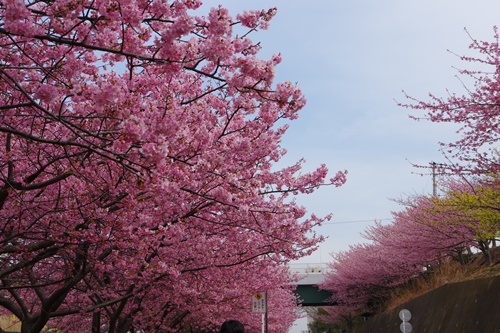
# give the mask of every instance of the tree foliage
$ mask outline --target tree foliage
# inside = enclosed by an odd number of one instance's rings
[[[500,167],[498,149],[498,144],[500,137],[499,123],[500,119],[499,97],[500,77],[500,49],[498,28],[494,26],[494,36],[492,41],[482,41],[475,39],[471,36],[472,41],[469,47],[476,55],[466,55],[459,57],[465,62],[469,62],[471,69],[463,69],[459,71],[464,81],[473,82],[473,87],[465,86],[465,92],[462,96],[458,93],[452,93],[443,98],[430,93],[430,101],[419,100],[407,96],[412,103],[400,105],[414,110],[413,119],[423,119],[437,123],[455,123],[460,126],[458,132],[459,138],[455,142],[441,143],[444,155],[450,163],[449,168],[456,173],[491,174],[500,172]]]
[[[329,307],[330,320],[338,322],[368,314],[376,313],[383,309],[383,305],[397,289],[408,285],[417,278],[431,274],[442,264],[454,260],[459,260],[462,264],[466,264],[465,254],[480,251],[484,254],[486,264],[491,263],[490,248],[500,229],[497,204],[498,192],[490,182],[477,182],[473,188],[471,182],[450,181],[449,188],[442,197],[426,196],[416,196],[400,202],[404,208],[400,211],[393,212],[393,222],[386,224],[378,223],[366,229],[363,235],[370,242],[351,246],[349,250],[335,254],[322,288],[332,291],[339,306]]]
[[[428,220],[421,216],[432,216],[433,211],[428,211],[427,207],[416,206],[407,208],[403,211],[394,213],[394,222],[386,225],[378,223],[366,230],[364,236],[371,242],[351,246],[349,250],[335,254],[325,281],[321,287],[331,291],[334,295],[334,299],[338,305],[328,308],[332,321],[340,322],[346,319],[360,316],[365,313],[375,313],[381,310],[384,302],[391,294],[393,290],[406,284],[412,279],[424,273],[428,268],[438,264],[446,255],[460,251],[465,247],[466,242],[460,233],[448,233],[451,229],[440,224],[435,224],[436,219]]]
[[[489,250],[495,243],[500,227],[500,210],[498,177],[500,163],[498,151],[498,143],[500,139],[500,38],[496,26],[493,42],[485,42],[472,39],[470,49],[476,52],[477,56],[462,56],[462,60],[476,66],[475,70],[466,69],[458,72],[475,83],[472,88],[465,85],[465,94],[452,93],[443,98],[430,94],[429,101],[423,101],[407,96],[410,102],[401,106],[412,109],[414,119],[423,119],[437,123],[454,123],[459,126],[458,139],[454,142],[442,143],[444,157],[449,163],[443,166],[449,172],[444,184],[444,190],[441,196],[418,195],[401,201],[404,209],[393,213],[393,221],[386,225],[379,223],[367,229],[364,235],[371,243],[352,246],[349,250],[334,255],[331,270],[322,287],[333,292],[340,306],[328,308],[334,320],[355,316],[370,310],[386,298],[395,286],[403,286],[417,276],[430,271],[444,261],[458,259],[465,263],[463,253],[471,251],[481,251],[488,265],[491,261]]]
[[[448,186],[444,197],[440,198],[433,198],[436,212],[444,213],[452,217],[456,221],[453,225],[462,225],[466,228],[470,229],[469,233],[474,236],[472,238],[475,247],[481,250],[484,255],[487,264],[491,264],[491,259],[489,250],[492,245],[495,246],[497,237],[500,230],[500,196],[497,177],[489,176],[466,181],[462,177],[462,181],[451,181]]]
[[[289,325],[295,316],[291,310],[295,302],[289,289],[279,287],[291,282],[282,264],[312,252],[321,238],[310,231],[324,219],[306,213],[291,197],[298,193],[310,193],[325,183],[339,186],[346,180],[344,171],[327,180],[327,168],[323,165],[313,171],[300,174],[303,161],[281,169],[274,167],[286,152],[279,143],[289,124],[306,102],[300,90],[289,82],[274,83],[274,67],[282,60],[279,54],[266,61],[258,58],[259,44],[251,41],[248,33],[267,27],[276,10],[246,11],[233,18],[224,7],[213,8],[205,15],[194,15],[203,2],[195,0],[160,1],[70,0],[25,1],[9,0],[0,3],[0,148],[0,308],[21,320],[23,332],[39,332],[47,323],[77,333],[90,328],[94,317],[94,331],[122,332],[139,331],[160,332],[188,327],[200,331],[212,329],[228,316],[239,316],[252,331],[260,319],[248,313],[247,303],[254,292],[266,290],[278,297],[275,306],[283,323],[276,332]],[[232,30],[237,24],[248,32],[238,37]]]

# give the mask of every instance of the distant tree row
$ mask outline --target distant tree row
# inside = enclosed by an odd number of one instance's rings
[[[473,39],[470,47],[479,53],[478,57],[461,57],[465,61],[474,63],[478,69],[459,71],[473,81],[475,87],[466,89],[465,95],[452,94],[443,99],[430,94],[430,102],[420,101],[408,97],[412,103],[403,105],[419,113],[425,110],[426,116],[412,118],[428,120],[432,122],[452,122],[460,125],[458,141],[449,143],[441,143],[446,165],[441,167],[446,176],[440,183],[441,195],[416,195],[399,200],[403,210],[393,213],[393,220],[388,225],[378,222],[363,233],[366,243],[351,246],[349,250],[334,254],[326,281],[321,287],[333,292],[337,306],[328,308],[329,315],[323,316],[324,320],[347,323],[351,327],[357,317],[375,312],[395,289],[407,285],[414,279],[432,273],[435,268],[448,261],[456,260],[465,265],[471,253],[482,253],[486,264],[491,264],[490,248],[495,246],[500,229],[500,157],[498,147],[500,136],[500,49],[498,32],[496,28],[493,42],[482,42]]]

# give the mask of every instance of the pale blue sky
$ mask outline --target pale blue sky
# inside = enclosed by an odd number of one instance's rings
[[[452,91],[463,91],[454,68],[466,66],[447,49],[459,54],[468,53],[469,38],[465,32],[464,27],[476,38],[492,40],[493,26],[499,23],[500,2],[493,0],[376,0],[327,1],[269,0],[261,1],[212,0],[204,2],[210,6],[220,3],[230,9],[233,15],[243,9],[278,8],[278,14],[271,23],[270,29],[252,36],[263,45],[262,58],[274,53],[281,53],[284,60],[277,70],[279,81],[288,80],[299,83],[309,101],[299,119],[293,123],[283,142],[289,153],[285,162],[290,163],[304,156],[310,168],[325,162],[332,172],[341,169],[349,169],[348,183],[340,188],[324,188],[313,195],[299,199],[310,211],[322,215],[332,212],[335,217],[317,231],[329,237],[320,250],[300,262],[330,262],[329,253],[348,249],[348,245],[363,241],[359,234],[372,220],[391,218],[391,210],[399,210],[399,206],[389,199],[411,194],[427,194],[432,192],[431,176],[419,176],[409,162],[424,164],[443,161],[437,141],[449,141],[455,132],[453,126],[412,121],[408,117],[408,111],[397,106],[395,100],[404,101],[402,90],[418,98],[425,98],[430,91],[443,96],[448,88]]]

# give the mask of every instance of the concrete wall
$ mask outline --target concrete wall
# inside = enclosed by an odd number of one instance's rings
[[[400,328],[401,320],[398,313],[402,309],[408,309],[412,315],[410,322],[413,328],[412,333],[500,333],[500,276],[487,278],[445,285],[418,297],[406,303],[391,311],[374,316],[355,329],[353,333],[396,333],[401,332]]]

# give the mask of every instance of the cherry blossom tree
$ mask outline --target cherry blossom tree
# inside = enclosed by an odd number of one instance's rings
[[[328,308],[332,320],[336,320],[355,317],[367,312],[377,311],[392,289],[403,284],[423,271],[424,266],[407,260],[402,254],[380,244],[370,243],[352,245],[348,251],[341,252],[333,255],[333,260],[330,266],[330,270],[321,286],[322,289],[330,290],[337,305]]]
[[[451,209],[443,209],[442,199],[433,197],[421,196],[416,196],[400,201],[404,209],[392,213],[394,221],[386,226],[379,223],[372,227],[368,227],[364,234],[365,238],[383,246],[401,255],[405,261],[422,266],[429,266],[447,257],[460,257],[465,249],[476,244],[473,224],[471,220],[458,215]]]
[[[393,212],[393,221],[387,225],[377,222],[363,233],[364,238],[371,242],[352,246],[349,250],[335,254],[324,282],[321,287],[332,292],[337,305],[328,308],[329,316],[325,317],[334,322],[351,322],[361,315],[379,312],[381,307],[394,290],[408,284],[409,282],[443,263],[460,256],[467,247],[477,245],[476,233],[470,219],[456,214],[451,209],[442,209],[434,197],[418,196],[400,202],[405,206],[401,211]]]
[[[306,210],[292,198],[298,194],[307,194],[324,185],[343,185],[346,172],[339,172],[327,181],[326,165],[307,173],[300,173],[304,161],[279,169],[276,164],[286,152],[281,146],[282,136],[306,102],[300,90],[289,82],[274,83],[274,68],[282,60],[279,54],[266,61],[258,58],[259,44],[251,41],[249,33],[267,27],[276,9],[247,11],[232,17],[224,7],[213,8],[205,15],[194,15],[203,2],[195,0],[160,1],[68,0],[25,1],[9,0],[0,3],[0,104],[2,123],[0,127],[0,260],[0,311],[15,315],[22,323],[22,332],[39,332],[46,324],[64,327],[65,331],[81,332],[83,326],[96,332],[171,331],[189,327],[200,331],[213,329],[231,311],[242,317],[253,331],[258,320],[245,309],[246,297],[264,289],[277,296],[275,311],[285,320],[276,327],[276,332],[292,322],[294,298],[287,286],[291,281],[287,270],[280,268],[289,261],[311,253],[322,238],[311,231],[327,217],[306,216]],[[249,32],[238,36],[232,31],[237,24]]]
[[[494,27],[494,37],[492,41],[480,41],[471,37],[472,41],[469,48],[477,53],[471,56],[460,56],[463,61],[470,63],[470,69],[459,70],[464,82],[473,82],[473,88],[465,85],[465,93],[462,95],[458,93],[451,93],[446,97],[442,98],[430,93],[430,101],[422,101],[409,97],[411,104],[401,105],[416,110],[412,117],[416,119],[423,119],[438,123],[457,123],[460,127],[457,133],[461,136],[457,141],[449,143],[440,143],[443,147],[443,152],[450,163],[449,167],[453,172],[481,174],[497,173],[500,167],[498,150],[500,111],[498,104],[500,88],[500,50],[498,29]],[[421,116],[423,110],[427,115]]]

